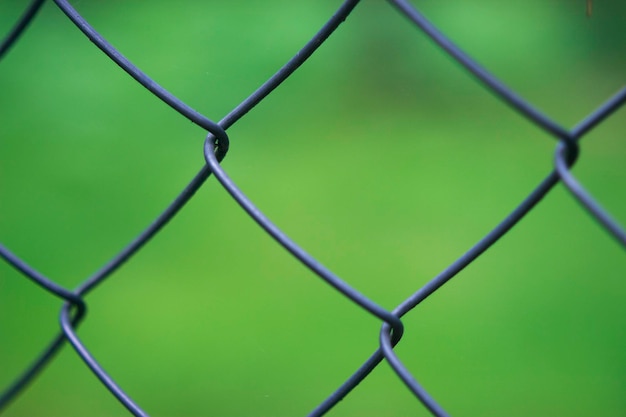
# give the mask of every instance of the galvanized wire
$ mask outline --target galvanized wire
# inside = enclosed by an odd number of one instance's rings
[[[119,52],[103,37],[65,0],[54,0],[57,7],[104,53],[140,84],[184,117],[206,130],[204,156],[206,163],[177,197],[149,226],[107,263],[72,290],[65,288],[39,272],[0,243],[0,255],[8,264],[49,293],[65,301],[60,313],[60,332],[33,362],[0,396],[0,411],[25,390],[67,341],[101,382],[131,414],[138,416],[148,415],[101,366],[77,335],[76,330],[85,317],[87,310],[85,296],[103,282],[142,248],[179,212],[211,175],[215,176],[220,184],[257,224],[294,257],[351,302],[380,320],[379,347],[356,372],[308,415],[321,416],[331,409],[357,386],[381,361],[386,361],[411,392],[435,417],[449,415],[416,379],[415,374],[400,360],[393,347],[400,342],[404,329],[401,318],[453,278],[503,236],[541,201],[559,182],[563,183],[573,196],[597,222],[599,226],[614,237],[626,249],[626,230],[591,195],[574,176],[570,169],[580,156],[579,141],[582,137],[626,103],[626,88],[622,89],[572,129],[567,130],[541,112],[502,82],[457,46],[406,0],[389,0],[389,3],[475,77],[490,91],[518,113],[557,139],[554,161],[555,169],[504,219],[462,256],[390,312],[364,295],[310,255],[271,221],[246,195],[227,174],[220,163],[228,152],[230,140],[226,131],[274,90],[310,57],[351,13],[360,1],[347,0],[301,50],[274,75],[217,123],[192,108],[159,85]],[[33,20],[44,1],[34,0],[0,45],[0,60],[4,57]]]

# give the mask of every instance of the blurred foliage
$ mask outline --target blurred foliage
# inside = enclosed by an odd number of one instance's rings
[[[274,93],[229,130],[231,150],[223,166],[264,212],[299,244],[352,285],[387,308],[394,307],[451,263],[506,216],[551,169],[555,140],[502,104],[385,2],[363,1],[324,46]],[[271,241],[211,178],[166,229],[88,297],[89,313],[78,334],[102,365],[139,404],[155,416],[304,416],[346,379],[377,346],[379,323],[333,291]],[[0,241],[59,284],[72,288],[104,264],[157,216],[202,166],[203,132],[145,91],[98,50],[49,2],[0,67]],[[446,410],[456,416],[620,416],[626,414],[625,264],[623,250],[559,187],[495,246],[405,318],[407,333],[397,349],[401,358]],[[338,2],[248,1],[244,7],[234,2],[79,2],[73,4],[98,31],[152,78],[208,117],[218,121],[296,53],[338,7]],[[440,29],[520,94],[568,128],[576,124],[624,84],[626,2],[594,2],[594,15],[586,18],[584,1],[452,1],[415,3]],[[23,370],[57,330],[60,302],[0,262],[0,385],[4,387]],[[68,346],[6,412],[7,416],[127,415]],[[586,136],[574,173],[598,200],[624,224],[626,220],[624,108]],[[384,363],[329,416],[384,416],[429,415]],[[0,31],[7,32],[27,2],[0,1]]]

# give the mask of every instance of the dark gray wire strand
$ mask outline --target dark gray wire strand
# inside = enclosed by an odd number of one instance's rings
[[[41,287],[60,298],[70,302],[75,305],[80,309],[85,310],[86,306],[80,296],[54,282],[33,268],[0,243],[0,255],[8,264]]]
[[[8,264],[38,285],[47,291],[69,302],[68,306],[72,306],[76,307],[75,322],[76,326],[86,313],[86,305],[81,297],[54,282],[33,268],[10,251],[4,245],[0,244],[0,255]],[[23,390],[31,380],[54,355],[59,348],[63,345],[64,338],[60,333],[52,342],[49,348],[43,351],[30,366],[9,385],[0,395],[0,411],[4,408],[9,405],[12,400],[16,398],[17,394]]]
[[[56,4],[77,27],[103,52],[120,67],[144,87],[179,113],[206,130],[223,140],[226,135],[224,129],[216,123],[204,116],[173,95],[153,80],[133,64],[110,44],[71,6],[67,0],[53,0]]]
[[[460,272],[481,255],[509,231],[539,203],[558,182],[558,176],[555,172],[551,172],[530,194],[522,203],[513,210],[510,214],[475,245],[454,262],[393,310],[396,315],[403,316],[414,308]]]
[[[214,155],[214,145],[211,140],[206,140],[204,150],[205,159],[213,174],[226,190],[245,212],[278,243],[313,272],[345,296],[364,309],[385,322],[391,326],[392,339],[397,342],[403,334],[403,325],[399,318],[374,302],[342,280],[331,271],[301,248],[264,215],[237,186],[221,167],[219,162]]]
[[[102,383],[118,400],[129,412],[138,417],[145,417],[149,415],[139,407],[119,386],[104,370],[91,354],[84,346],[77,337],[71,318],[69,305],[65,305],[62,309],[60,317],[61,326],[66,337],[82,359],[86,364],[99,379]]]
[[[394,345],[390,337],[389,326],[385,323],[382,327],[379,335],[380,349],[386,360],[395,372],[401,379],[404,383],[430,412],[433,415],[437,417],[449,417],[449,415],[433,398],[415,378],[408,370],[395,353],[393,347]]]
[[[533,123],[560,139],[565,140],[569,146],[574,146],[570,133],[518,95],[458,47],[417,10],[411,3],[405,0],[387,0],[392,4],[405,16],[415,24],[427,35],[453,58],[483,83],[489,91],[493,92],[505,102]]]
[[[279,85],[307,60],[328,38],[350,14],[359,2],[361,0],[346,0],[318,32],[307,42],[303,48],[280,69],[266,82],[234,109],[219,122],[226,129],[232,125],[249,111]]]
[[[68,301],[67,308],[76,307],[76,325],[83,318],[86,313],[86,305],[81,297],[52,281],[26,263],[10,251],[4,245],[0,244],[0,256],[10,265],[25,276],[44,289],[62,299]],[[22,375],[13,381],[13,382],[0,396],[0,410],[8,405],[38,371],[42,365],[48,361],[62,344],[65,339],[59,334],[52,342],[53,349],[46,349]]]
[[[594,200],[584,188],[570,172],[567,160],[565,147],[561,144],[558,144],[555,154],[555,166],[561,180],[579,203],[596,219],[603,225],[605,230],[609,232],[622,246],[626,247],[626,233],[623,228],[609,213],[605,211],[601,205]]]
[[[13,27],[0,44],[0,60],[6,54],[17,41],[27,27],[31,23],[45,1],[46,0],[33,0]]]
[[[54,356],[66,341],[65,336],[61,331],[53,340],[50,344],[36,359],[30,366],[15,379],[12,382],[0,395],[0,413],[18,396],[41,371],[45,366]],[[78,309],[72,320],[73,326],[77,327],[82,319],[86,310],[84,309]]]
[[[53,340],[46,349],[42,351],[40,355],[32,362],[28,368],[21,373],[18,377],[11,381],[11,384],[0,394],[0,415],[3,409],[7,407],[11,402],[15,400],[20,393],[24,391],[29,384],[39,373],[44,366],[52,359],[57,352],[65,343],[65,336],[60,332]]]
[[[624,246],[626,246],[626,233],[624,227],[602,208],[579,183],[569,170],[570,165],[567,163],[566,156],[564,152],[563,145],[558,145],[555,154],[555,167],[564,184],[574,196],[604,227],[608,232]],[[579,124],[572,132],[573,136],[577,138],[584,134],[604,120],[611,114],[626,103],[626,87],[623,87],[600,107]]]
[[[575,127],[571,130],[571,135],[577,140],[616,111],[626,103],[626,87],[623,87],[617,92],[603,103]]]
[[[302,49],[275,74],[225,117],[219,124],[225,129],[230,126],[242,117],[278,86],[308,59],[315,50],[329,37],[354,9],[359,0],[347,0],[342,5],[325,24]],[[143,232],[115,257],[102,268],[83,283],[76,291],[81,294],[85,294],[118,268],[158,232],[186,203],[206,180],[210,174],[209,168],[205,165],[185,189],[165,211]],[[5,406],[36,376],[63,345],[65,340],[63,332],[56,337],[31,366],[6,389],[0,397],[0,410]],[[64,325],[65,334],[72,336],[74,347],[79,346],[81,352],[88,352],[78,338],[72,326]],[[228,139],[226,135],[226,141],[217,141],[221,151],[217,156],[221,162],[227,150]],[[73,321],[75,328],[80,321],[82,314],[78,314]],[[113,383],[113,391],[124,392]],[[125,401],[133,401],[124,394]],[[111,378],[107,376],[104,380],[113,382]],[[99,365],[92,368],[97,373]],[[104,47],[109,44],[105,42]]]
[[[95,287],[119,268],[133,255],[165,226],[195,194],[204,183],[211,173],[205,166],[198,172],[192,180],[174,200],[154,221],[120,252],[95,273],[77,287],[76,292],[82,295],[85,295],[95,288]]]
[[[41,368],[51,360],[57,352],[65,343],[65,334],[59,333],[52,342],[50,347],[44,350],[40,355],[22,374],[18,376],[0,396],[0,412],[14,400],[20,392],[22,392],[39,372],[41,372]],[[85,309],[77,309],[76,313],[72,319],[72,325],[76,328],[80,323],[86,311]],[[66,305],[70,307],[71,303]]]

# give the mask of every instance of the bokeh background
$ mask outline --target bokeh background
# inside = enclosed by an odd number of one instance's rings
[[[555,140],[502,104],[384,1],[363,1],[333,36],[294,76],[229,130],[231,149],[223,165],[235,181],[278,226],[339,276],[388,309],[394,307],[451,263],[505,217],[551,170]],[[376,347],[380,323],[335,292],[292,258],[248,218],[212,178],[158,237],[87,297],[89,313],[78,334],[107,371],[149,413],[159,416],[304,416],[345,380]],[[456,416],[626,416],[626,264],[623,249],[558,185],[537,208],[490,250],[405,318],[406,334],[397,349],[401,359],[447,411]],[[0,241],[42,273],[72,289],[117,253],[157,216],[202,166],[204,132],[147,92],[90,43],[50,1],[0,66]],[[335,1],[166,2],[80,1],[73,4],[113,45],[160,84],[213,120],[219,120],[294,55],[340,5]],[[414,3],[442,30],[487,68],[565,127],[572,127],[625,84],[626,76],[626,2],[596,0],[592,18],[585,17],[585,1],[455,1]],[[56,332],[61,302],[0,262],[0,385],[5,388],[36,356]],[[41,376],[5,412],[5,416],[121,416],[128,415],[67,345]],[[624,108],[585,137],[575,175],[614,216],[626,224],[626,116]],[[384,362],[328,416],[427,416],[427,412]],[[0,30],[6,33],[28,2],[0,1]]]

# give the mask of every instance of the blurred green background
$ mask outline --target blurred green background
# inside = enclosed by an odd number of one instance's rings
[[[338,275],[386,308],[393,308],[451,263],[507,215],[551,170],[555,140],[500,103],[387,3],[364,0],[325,45],[284,85],[229,130],[231,150],[223,165],[234,180],[279,227]],[[212,178],[166,229],[87,298],[89,313],[78,335],[114,379],[149,413],[159,416],[302,416],[309,412],[347,378],[376,347],[380,323],[335,292],[273,243]],[[397,348],[400,358],[448,412],[455,416],[626,416],[626,266],[623,249],[560,186],[495,246],[406,317],[406,336]],[[48,277],[71,289],[115,255],[159,214],[202,166],[204,132],[147,92],[98,51],[50,1],[0,66],[0,241]],[[264,1],[245,2],[74,2],[75,6],[113,45],[160,84],[213,120],[219,120],[294,55],[340,5],[334,1]],[[414,2],[435,24],[487,68],[565,127],[572,127],[622,86],[626,79],[626,2],[594,1],[594,16],[586,18],[584,1],[466,1]],[[0,262],[0,386],[4,387],[32,361],[57,330],[60,302]],[[5,416],[123,416],[128,415],[68,346],[6,411]],[[612,214],[626,224],[626,117],[624,108],[585,137],[575,175]],[[330,416],[429,416],[384,362]],[[0,1],[0,30],[7,32],[27,1]]]

